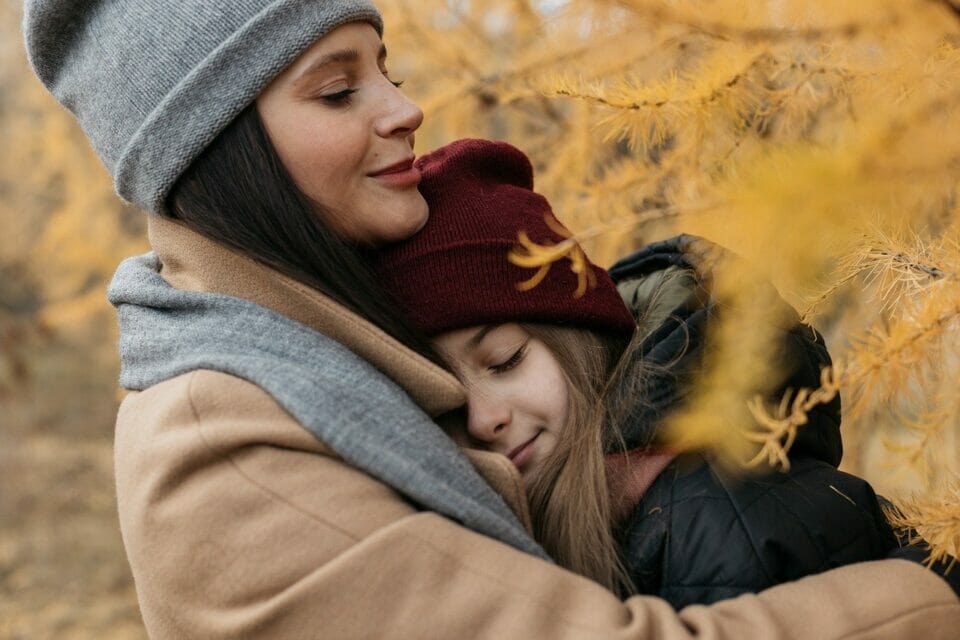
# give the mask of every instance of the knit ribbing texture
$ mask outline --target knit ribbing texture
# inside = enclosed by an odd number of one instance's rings
[[[537,273],[538,269],[517,266],[507,256],[518,247],[521,232],[536,244],[550,246],[567,241],[569,234],[555,217],[548,201],[533,190],[533,167],[524,153],[504,142],[464,138],[420,158],[416,164],[422,173],[420,190],[429,205],[430,215],[425,227],[412,238],[381,251],[374,262],[386,289],[392,292],[410,323],[429,336],[456,329],[509,322],[535,322],[630,335],[636,324],[608,274],[581,253],[579,266],[591,272],[592,283],[578,294],[581,283],[572,261],[566,256],[549,265],[545,278],[531,289],[519,286]]]
[[[193,370],[220,371],[249,381],[266,391],[307,430],[352,465],[387,484],[423,508],[442,514],[473,530],[546,560],[548,556],[530,536],[502,498],[486,483],[458,448],[397,384],[371,364],[328,336],[252,302],[224,295],[174,289],[159,273],[160,263],[155,253],[127,259],[120,265],[109,288],[109,300],[117,307],[120,330],[121,386],[140,391]]]

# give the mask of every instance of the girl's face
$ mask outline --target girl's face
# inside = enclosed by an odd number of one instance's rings
[[[423,112],[399,91],[398,84],[387,78],[386,51],[373,26],[359,22],[342,25],[318,40],[260,94],[256,106],[278,155],[300,189],[326,213],[325,221],[344,237],[370,247],[401,240],[415,234],[426,222],[429,209],[417,189],[421,174],[413,166],[414,133],[422,122]]]
[[[568,392],[566,379],[557,360],[545,344],[516,324],[504,324],[473,327],[444,333],[434,339],[433,344],[457,373],[466,388],[468,396],[467,430],[469,443],[508,456],[526,479],[537,470],[554,447],[566,423],[568,411]]]

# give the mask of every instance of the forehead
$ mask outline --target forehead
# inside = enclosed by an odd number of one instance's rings
[[[431,341],[434,347],[445,357],[458,357],[468,351],[468,345],[478,333],[486,329],[482,326],[475,326],[471,327],[448,331],[435,336]]]
[[[277,76],[277,82],[292,82],[303,76],[333,64],[354,61],[370,55],[380,58],[386,55],[386,51],[377,32],[371,24],[364,22],[352,22],[338,27],[320,38],[304,51],[293,63]]]
[[[434,347],[443,355],[461,360],[465,359],[482,352],[488,347],[524,339],[529,336],[520,324],[510,323],[503,324],[480,325],[446,332],[437,336],[433,340]]]

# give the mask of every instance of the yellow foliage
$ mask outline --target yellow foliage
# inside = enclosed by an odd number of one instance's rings
[[[896,503],[896,508],[887,510],[888,518],[894,526],[909,531],[915,531],[931,550],[927,561],[929,565],[946,562],[947,556],[953,556],[945,568],[947,572],[955,569],[956,560],[960,553],[960,531],[957,526],[960,516],[960,480],[955,478],[922,495],[916,494],[904,498]],[[917,543],[918,539],[915,535],[910,543]]]
[[[791,389],[783,396],[774,414],[769,413],[764,404],[762,397],[756,396],[748,403],[748,407],[759,429],[749,424],[743,428],[745,438],[749,441],[760,445],[760,449],[751,460],[745,461],[744,466],[749,468],[757,467],[763,464],[773,468],[779,467],[785,470],[790,468],[788,452],[796,438],[798,428],[807,423],[809,412],[818,405],[831,402],[840,390],[839,376],[833,369],[825,368],[821,373],[821,386],[814,390],[803,388],[794,393]]]
[[[4,141],[4,151],[0,158],[0,223],[5,231],[0,237],[0,268],[16,268],[21,277],[31,282],[32,295],[39,301],[38,309],[30,311],[33,322],[84,342],[92,335],[99,335],[103,326],[113,326],[113,314],[105,295],[105,286],[121,257],[146,250],[143,214],[124,207],[114,195],[108,176],[71,116],[57,106],[28,69],[17,29],[19,20],[11,6],[3,5],[0,36],[4,65],[0,79],[6,108],[0,114],[0,136]],[[108,343],[95,345],[103,352],[114,347]]]

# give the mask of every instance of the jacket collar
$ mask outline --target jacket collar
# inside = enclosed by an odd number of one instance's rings
[[[244,299],[270,309],[332,338],[381,370],[410,395],[412,399],[430,415],[434,417],[465,405],[465,391],[453,375],[402,344],[365,319],[310,287],[235,252],[171,220],[153,214],[147,218],[149,240],[162,265],[161,276],[177,289],[217,293]]]

